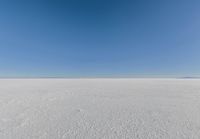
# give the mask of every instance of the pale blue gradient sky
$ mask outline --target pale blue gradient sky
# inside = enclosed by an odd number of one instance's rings
[[[0,77],[158,77],[200,76],[200,1],[188,0],[171,0],[167,1],[159,0],[85,0],[2,0],[0,3]]]

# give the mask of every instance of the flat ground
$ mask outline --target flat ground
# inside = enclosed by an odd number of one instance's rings
[[[0,79],[0,139],[88,139],[200,139],[200,80],[196,79]]]

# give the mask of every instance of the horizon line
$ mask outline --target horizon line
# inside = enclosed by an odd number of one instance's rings
[[[144,76],[133,77],[121,76],[122,77],[118,76],[108,77],[109,76],[102,77],[104,76],[100,77],[58,77],[54,76],[56,77],[51,76],[53,77],[49,76],[50,77],[43,76],[27,77],[29,76],[19,77],[11,76],[13,77],[0,77],[0,79],[124,79],[122,78],[127,79],[140,79],[144,78],[142,79],[148,78],[146,79],[150,78],[148,79],[153,78],[165,78],[163,79],[168,78],[183,79],[200,79],[200,77],[188,76],[167,76],[169,77],[165,76],[154,76],[150,77],[148,76],[144,77]]]

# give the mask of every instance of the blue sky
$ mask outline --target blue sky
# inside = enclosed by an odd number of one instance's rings
[[[61,0],[0,0],[0,77],[158,77],[200,76],[200,2],[192,0],[170,0],[168,1],[158,0]]]

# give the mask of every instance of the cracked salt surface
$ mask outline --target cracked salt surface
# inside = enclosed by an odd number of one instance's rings
[[[72,138],[81,139],[97,138],[106,139],[189,139],[200,139],[200,80],[196,79],[0,79],[0,139],[74,139]]]

